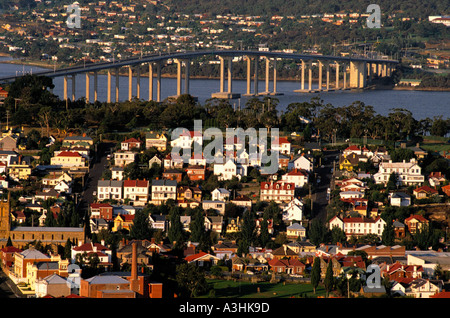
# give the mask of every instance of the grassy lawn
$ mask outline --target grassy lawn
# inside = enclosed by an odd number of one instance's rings
[[[215,289],[215,298],[279,298],[312,297],[325,296],[325,291],[323,287],[319,285],[316,291],[316,294],[314,294],[312,285],[308,284],[278,283],[275,284],[267,282],[254,283],[250,282],[240,282],[221,280],[208,280],[208,283]]]

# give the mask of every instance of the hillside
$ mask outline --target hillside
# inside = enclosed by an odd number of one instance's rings
[[[308,14],[347,12],[354,12],[365,13],[368,5],[374,2],[358,0],[349,0],[344,2],[335,0],[314,1],[310,0],[203,0],[163,0],[161,1],[171,7],[175,12],[192,13],[207,13],[211,15],[224,14],[269,15],[289,15],[298,16]],[[380,0],[375,3],[380,5],[382,13],[395,13],[418,18],[426,18],[431,15],[440,15],[449,14],[450,0],[439,0],[421,1],[399,0],[392,1],[388,0]]]

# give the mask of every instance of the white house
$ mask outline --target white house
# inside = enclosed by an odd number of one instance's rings
[[[291,201],[294,199],[295,191],[295,185],[292,183],[281,181],[275,182],[261,182],[260,189],[260,201],[274,201],[278,203],[286,203]]]
[[[411,197],[409,194],[402,192],[393,192],[395,193],[390,193],[389,196],[391,206],[396,206],[400,207],[403,206],[407,206],[411,205]]]
[[[296,188],[301,188],[306,184],[308,183],[309,174],[305,171],[294,168],[295,169],[293,169],[282,176],[282,180],[288,182],[294,183]]]
[[[148,202],[149,198],[149,192],[150,186],[148,180],[124,180],[123,183],[124,195],[124,199],[129,199],[136,205],[144,205]]]
[[[119,180],[100,180],[98,181],[97,190],[97,196],[100,201],[109,199],[120,200],[123,198],[123,181]]]
[[[152,203],[160,204],[170,199],[176,200],[177,196],[177,183],[175,180],[157,179],[153,179],[151,187],[151,197]]]
[[[114,165],[120,167],[124,167],[129,164],[135,162],[136,157],[137,153],[130,151],[119,151],[114,153]]]
[[[295,221],[293,220],[301,221],[303,218],[303,202],[296,198],[295,198],[286,205],[282,210],[282,217],[283,221]]]
[[[381,162],[379,165],[379,170],[374,176],[375,182],[378,184],[387,184],[389,178],[392,173],[396,173],[397,177],[397,181],[398,185],[420,185],[425,181],[425,177],[421,173],[421,168],[418,164],[414,158],[407,162],[406,161],[400,162],[392,162],[392,159],[388,162]]]
[[[215,163],[213,169],[213,173],[218,176],[218,180],[222,181],[225,180],[231,180],[231,179],[236,176],[239,180],[242,176],[247,176],[247,166],[239,164],[237,164],[232,160],[231,159],[226,162],[222,164],[220,163]]]
[[[213,201],[226,201],[230,196],[230,191],[224,188],[216,188],[211,192]]]
[[[170,144],[172,148],[178,147],[182,149],[185,148],[191,148],[191,147],[194,142],[200,145],[203,145],[203,137],[201,132],[195,131],[190,131],[190,132],[182,134],[175,139],[171,140]]]
[[[312,158],[307,158],[306,156],[302,155],[301,156],[293,159],[288,163],[288,170],[296,169],[303,170],[309,172],[313,171],[313,162]]]
[[[375,219],[364,217],[359,217],[345,218],[341,219],[340,217],[336,216],[329,221],[329,228],[331,229],[335,226],[343,230],[348,238],[355,236],[357,237],[369,234],[374,234],[381,237],[383,231],[386,223],[381,217],[373,218]]]

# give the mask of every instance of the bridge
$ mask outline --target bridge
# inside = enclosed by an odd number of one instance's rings
[[[107,102],[112,103],[112,77],[115,76],[115,102],[119,102],[119,76],[121,68],[128,68],[128,97],[130,101],[133,97],[132,88],[133,71],[135,71],[136,81],[136,93],[134,97],[141,98],[141,87],[140,82],[142,65],[148,65],[148,76],[149,80],[148,95],[148,100],[161,101],[161,68],[170,60],[177,64],[177,96],[183,94],[190,94],[189,83],[190,78],[189,69],[193,59],[209,56],[219,60],[220,66],[220,83],[218,92],[213,93],[211,97],[229,99],[241,97],[239,93],[233,92],[232,85],[232,68],[234,58],[239,57],[246,60],[246,77],[247,83],[245,96],[278,95],[277,88],[277,61],[281,59],[288,59],[301,62],[300,75],[301,86],[296,92],[310,92],[355,89],[363,89],[375,75],[381,77],[391,76],[393,70],[398,61],[386,59],[373,59],[361,57],[350,57],[304,54],[263,51],[223,50],[213,50],[209,51],[199,51],[179,52],[167,54],[155,54],[140,57],[59,69],[37,72],[33,74],[53,78],[64,77],[64,100],[68,100],[68,82],[71,78],[72,86],[72,100],[75,100],[75,77],[79,74],[85,74],[86,80],[86,102],[90,103],[90,78],[93,77],[94,85],[94,93],[93,100],[97,102],[97,75],[99,71],[107,70]],[[258,66],[261,60],[265,61],[265,92],[258,92],[259,73]],[[312,82],[312,71],[313,65],[318,65],[318,88],[313,89]],[[23,75],[12,76],[0,78],[0,83],[10,82]],[[335,69],[335,84],[330,82],[331,67]],[[271,63],[273,68],[272,85],[272,90],[270,90],[270,75]],[[156,100],[154,96],[153,83],[156,78]],[[182,89],[183,69],[184,67],[184,93]],[[225,90],[225,76],[228,84]],[[251,88],[252,77],[253,77],[253,92]]]

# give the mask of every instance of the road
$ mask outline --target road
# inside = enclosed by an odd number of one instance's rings
[[[97,183],[108,164],[107,159],[107,155],[114,146],[114,143],[99,143],[97,149],[97,153],[95,159],[95,161],[91,167],[85,184],[84,191],[81,193],[79,201],[78,209],[81,210],[87,211],[90,203],[94,202],[94,193],[97,189]]]
[[[0,271],[0,299],[9,298],[22,298],[23,296],[19,289],[16,286],[6,274],[1,270]]]
[[[317,179],[320,178],[320,183],[317,185],[315,193],[313,195],[314,204],[313,205],[313,218],[317,218],[325,223],[327,216],[326,206],[328,205],[327,193],[327,189],[330,188],[330,185],[333,180],[333,175],[331,171],[334,167],[333,163],[340,152],[336,150],[331,150],[329,151],[323,151],[324,156],[322,162],[322,167],[317,168]]]

